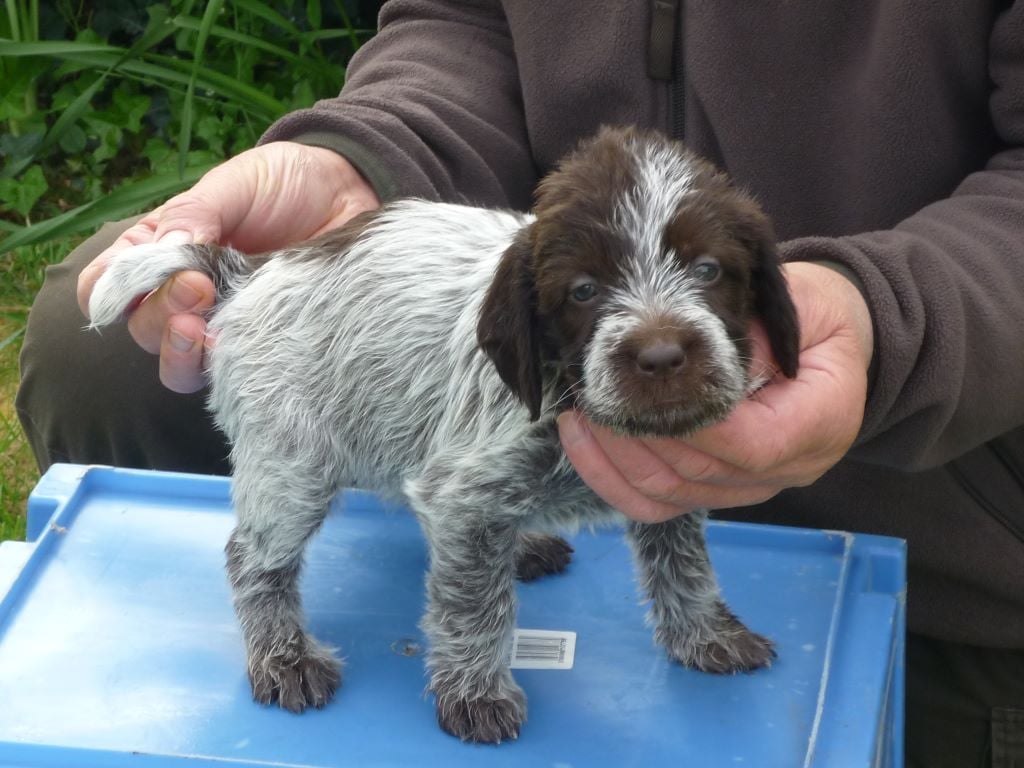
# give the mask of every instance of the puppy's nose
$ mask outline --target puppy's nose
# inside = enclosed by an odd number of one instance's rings
[[[639,371],[643,374],[651,376],[664,376],[676,373],[683,367],[686,361],[686,355],[682,345],[678,342],[658,338],[649,342],[639,349],[636,355],[636,364]]]

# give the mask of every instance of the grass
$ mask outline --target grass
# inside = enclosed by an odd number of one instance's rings
[[[61,260],[85,234],[103,223],[149,209],[196,182],[205,170],[251,146],[275,118],[340,90],[349,57],[371,35],[379,4],[370,0],[283,2],[272,0],[167,0],[120,0],[103,4],[6,0],[0,15],[0,163],[0,539],[23,537],[26,498],[38,479],[34,459],[24,439],[15,409],[19,355],[30,306],[42,283],[45,266]]]
[[[77,240],[57,240],[35,246],[16,249],[0,256],[0,540],[25,538],[25,508],[28,496],[39,477],[35,461],[18,421],[14,404],[18,381],[18,359],[30,305],[41,285],[46,265],[60,261],[75,245]]]

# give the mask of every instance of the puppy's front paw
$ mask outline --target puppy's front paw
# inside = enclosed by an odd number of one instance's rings
[[[687,667],[711,673],[720,674],[748,671],[769,666],[776,655],[773,641],[748,629],[739,620],[723,607],[709,624],[702,624],[698,630],[685,632],[669,628],[659,628],[656,633],[656,640],[666,648],[670,657]]]
[[[330,700],[341,681],[341,664],[330,651],[310,639],[304,638],[299,642],[291,643],[282,648],[275,648],[264,654],[249,656],[249,677],[252,687],[253,697],[258,703],[269,704],[275,701],[283,708],[299,714],[308,707],[321,708]]]
[[[436,710],[439,725],[444,731],[465,741],[496,744],[502,741],[518,738],[520,728],[526,717],[526,705],[524,692],[516,686],[507,696],[501,697],[488,696],[472,699],[451,695],[438,695],[436,699]]]
[[[560,573],[564,571],[570,562],[573,548],[566,540],[558,536],[528,533],[520,536],[517,556],[516,573],[518,579],[525,582],[532,581],[546,575]]]

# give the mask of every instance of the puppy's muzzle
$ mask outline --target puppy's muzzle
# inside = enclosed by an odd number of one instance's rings
[[[713,366],[709,364],[709,345],[701,333],[679,320],[667,319],[643,324],[623,337],[614,354],[616,377],[622,384],[623,403],[628,409],[634,400],[637,405],[649,407],[657,403],[672,405],[684,400],[691,401],[711,383]]]
[[[690,341],[678,332],[657,331],[653,333],[643,335],[629,344],[635,351],[631,353],[633,359],[635,375],[655,379],[666,379],[682,372],[687,361],[687,349]]]
[[[609,357],[610,380],[616,382],[601,411],[609,423],[629,432],[664,434],[683,434],[722,416],[741,396],[743,389],[735,358],[722,360],[722,348],[699,329],[678,318],[659,318],[641,324],[619,339]]]

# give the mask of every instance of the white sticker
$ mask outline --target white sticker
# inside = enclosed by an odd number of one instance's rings
[[[509,665],[511,669],[569,669],[573,668],[576,639],[576,632],[526,629],[514,629],[511,659]]]

